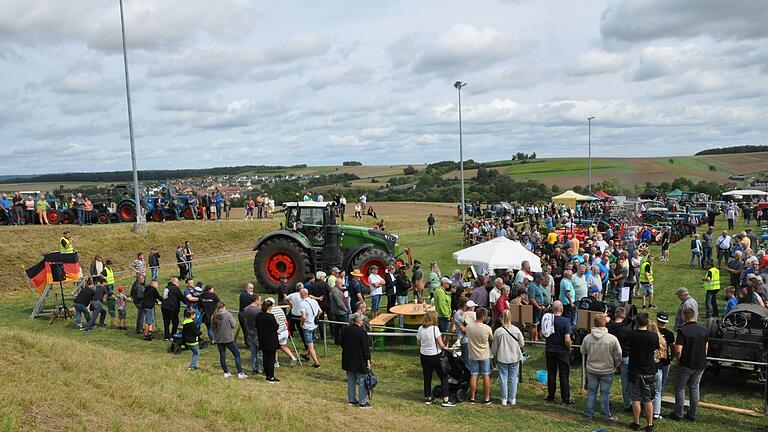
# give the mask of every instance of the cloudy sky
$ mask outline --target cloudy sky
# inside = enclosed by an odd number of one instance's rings
[[[543,157],[586,155],[587,116],[593,115],[593,151],[602,156],[686,155],[708,147],[768,143],[768,10],[763,2],[748,0],[547,1],[497,0],[367,1],[125,0],[126,24],[139,167],[146,169],[201,167],[253,164],[336,164],[349,159],[371,164],[419,163],[458,158],[457,93],[452,84],[458,79],[469,83],[462,91],[465,157],[483,161],[505,159],[515,152],[534,152]],[[117,0],[0,0],[0,174],[130,169],[130,158]]]

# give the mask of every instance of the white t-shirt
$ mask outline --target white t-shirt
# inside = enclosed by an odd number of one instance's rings
[[[437,355],[441,352],[436,343],[436,338],[441,336],[441,333],[437,326],[432,326],[428,327],[420,326],[417,333],[417,339],[420,343],[420,353],[424,355],[431,356]]]
[[[497,303],[499,298],[501,294],[500,290],[498,290],[495,286],[489,293],[489,304],[493,304]]]
[[[313,330],[317,328],[317,324],[315,322],[315,317],[317,316],[319,309],[319,305],[316,300],[309,297],[301,301],[301,311],[306,314],[306,318],[302,327],[306,330]]]
[[[602,254],[608,247],[609,246],[608,243],[603,240],[600,240],[595,242],[595,246],[599,248],[601,253]]]
[[[368,280],[371,290],[371,296],[377,295],[381,295],[383,293],[384,279],[374,272],[373,274],[369,275]],[[383,284],[377,288],[374,284],[379,284]]]
[[[291,306],[291,315],[297,316],[301,316],[301,302],[302,300],[299,291],[290,294],[285,298],[290,302]]]

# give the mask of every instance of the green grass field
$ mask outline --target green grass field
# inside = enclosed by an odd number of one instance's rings
[[[541,162],[531,163],[517,163],[506,167],[506,173],[516,180],[540,179],[544,177],[551,177],[579,175],[587,171],[588,167],[588,161],[586,158],[580,159],[546,159]],[[593,159],[592,164],[593,173],[601,173],[608,172],[617,174],[622,173],[629,172],[633,170],[631,163],[626,160],[618,159]]]
[[[575,406],[566,407],[542,403],[546,388],[532,380],[536,370],[543,368],[541,347],[528,347],[531,357],[524,367],[524,380],[519,389],[517,407],[461,405],[449,410],[422,404],[422,383],[417,348],[413,345],[386,346],[373,352],[373,365],[380,381],[372,402],[374,409],[365,411],[346,405],[346,388],[338,350],[330,345],[326,356],[320,343],[322,369],[283,367],[278,375],[282,382],[274,386],[257,379],[222,379],[216,349],[203,350],[200,373],[187,373],[188,351],[178,356],[166,353],[167,344],[157,339],[151,343],[117,330],[99,329],[89,334],[77,331],[71,321],[49,324],[47,319],[28,320],[34,295],[5,291],[0,307],[0,381],[0,431],[35,430],[223,430],[334,431],[351,429],[356,425],[390,431],[437,430],[463,431],[473,427],[489,430],[529,430],[586,431],[598,429],[623,430],[629,418],[619,411],[620,424],[586,420],[580,414],[586,397],[574,389]],[[391,227],[424,263],[436,259],[445,274],[457,267],[450,256],[461,247],[461,237],[455,226],[444,226],[435,237],[425,237],[419,217],[387,217]],[[701,271],[689,268],[686,240],[672,247],[672,263],[659,263],[656,270],[658,310],[676,311],[675,288],[686,285],[698,299],[703,296],[700,286]],[[241,285],[253,279],[251,257],[245,249],[243,255],[196,266],[197,279],[215,285],[222,300],[234,308]],[[716,377],[706,377],[702,400],[756,410],[761,409],[762,386],[751,380],[746,381],[727,371]],[[702,408],[698,424],[658,421],[657,431],[747,431],[764,429],[767,420]],[[207,245],[206,254],[214,254],[216,242],[202,241],[213,229],[227,229],[217,235],[245,235],[234,228],[211,228],[215,225],[202,223],[190,228],[193,242]],[[144,240],[134,242],[120,234],[108,245],[117,254],[123,241],[128,244],[123,254],[130,255]],[[167,224],[151,227],[158,239],[181,227]],[[233,249],[227,244],[249,244],[251,239],[218,238],[221,249]],[[617,378],[612,389],[613,410],[620,411],[620,392]],[[572,390],[579,386],[579,368],[571,370]],[[492,398],[499,401],[498,384],[493,376]],[[174,269],[163,268],[160,277],[167,278]],[[136,310],[129,304],[129,325]],[[251,356],[241,348],[245,365]],[[670,395],[671,382],[665,392]]]

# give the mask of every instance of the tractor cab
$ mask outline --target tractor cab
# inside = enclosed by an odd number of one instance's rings
[[[331,202],[290,202],[284,204],[286,216],[286,222],[285,227],[292,231],[302,233],[316,245],[322,246],[325,242],[325,238],[324,227],[332,225],[336,225],[336,214]]]

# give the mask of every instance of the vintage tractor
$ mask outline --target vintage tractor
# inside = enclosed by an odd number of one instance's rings
[[[304,280],[308,275],[320,270],[327,270],[335,266],[348,272],[358,267],[365,276],[373,265],[378,266],[378,272],[383,276],[387,266],[397,261],[400,255],[397,235],[379,230],[358,226],[336,224],[336,210],[329,202],[292,202],[284,204],[286,218],[285,227],[260,237],[255,246],[254,271],[258,281],[268,292],[275,292],[280,282],[280,275],[288,276],[288,287]],[[367,284],[367,278],[363,277],[363,283]]]
[[[754,372],[759,382],[765,382],[768,377],[768,367],[760,364],[768,362],[768,308],[755,304],[739,304],[726,314],[721,321],[715,318],[709,318],[708,325],[709,348],[708,352],[709,362],[709,369],[716,374],[723,368],[737,369],[746,372]],[[720,360],[714,360],[710,358],[717,358]]]

